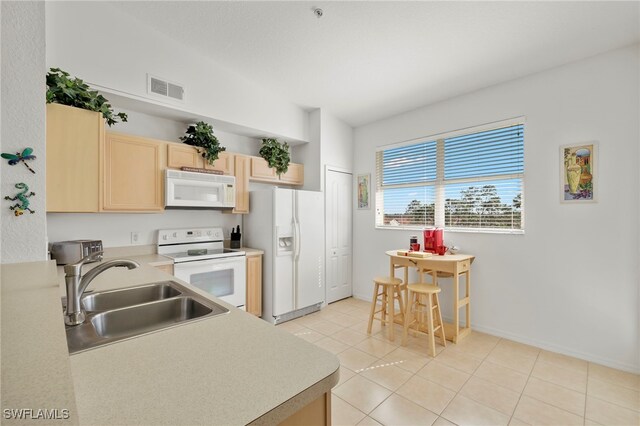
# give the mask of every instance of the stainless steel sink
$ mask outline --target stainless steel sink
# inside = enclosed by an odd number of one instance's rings
[[[208,299],[173,281],[166,281],[139,286],[94,293],[83,297],[82,303],[86,310],[86,319],[82,324],[75,326],[66,326],[66,332],[68,347],[71,354],[142,335],[227,313],[228,309]]]
[[[108,311],[94,316],[91,321],[98,335],[104,338],[119,338],[144,333],[173,325],[173,324],[201,317],[212,313],[212,309],[196,301],[191,297],[178,297],[154,303],[149,303],[131,307]]]
[[[169,282],[162,282],[141,286],[102,292],[88,295],[82,297],[81,303],[86,311],[103,311],[125,307],[169,298],[179,296],[182,294],[179,290],[169,284]]]

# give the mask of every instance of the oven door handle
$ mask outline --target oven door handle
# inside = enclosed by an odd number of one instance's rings
[[[231,269],[237,266],[241,266],[245,261],[239,257],[234,257],[234,261],[219,259],[184,262],[174,263],[174,270],[177,269],[181,270],[190,269],[198,269],[206,267],[207,271],[216,271],[228,269]]]

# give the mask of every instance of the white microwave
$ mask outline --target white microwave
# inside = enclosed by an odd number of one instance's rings
[[[184,208],[188,207],[209,208],[235,208],[235,177],[233,176],[171,170],[166,170],[165,201],[165,207]]]

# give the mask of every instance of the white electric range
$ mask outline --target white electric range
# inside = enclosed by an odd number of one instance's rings
[[[222,228],[210,228],[191,228],[159,230],[157,250],[158,254],[174,259],[174,276],[220,299],[241,309],[245,309],[246,291],[246,252],[239,250],[227,249],[223,247],[224,234]]]

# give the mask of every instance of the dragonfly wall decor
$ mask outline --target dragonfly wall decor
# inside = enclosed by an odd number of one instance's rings
[[[28,170],[35,174],[35,172],[26,162],[26,160],[31,160],[36,159],[36,155],[32,155],[33,151],[33,148],[27,147],[21,152],[23,153],[17,152],[16,154],[2,153],[1,157],[8,160],[9,165],[14,165],[21,162],[26,166]]]

